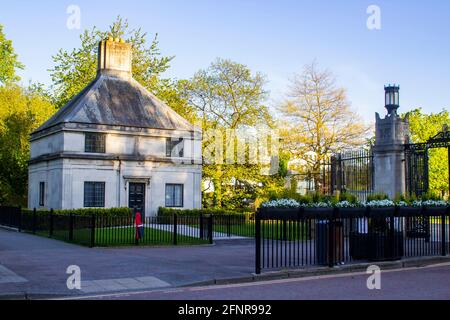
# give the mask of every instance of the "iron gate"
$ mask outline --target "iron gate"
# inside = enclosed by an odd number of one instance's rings
[[[349,151],[335,155],[331,159],[331,193],[333,194],[337,191],[342,193],[345,192],[355,195],[361,201],[365,201],[370,194],[373,193],[374,187],[374,177],[373,154],[372,149],[360,149],[362,150]]]

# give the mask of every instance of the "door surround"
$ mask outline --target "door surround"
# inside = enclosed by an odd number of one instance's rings
[[[129,187],[130,183],[137,183],[144,184],[145,186],[144,206],[145,214],[147,217],[150,213],[150,187],[151,179],[150,177],[132,176],[123,176],[124,181],[125,197],[125,202],[124,206],[127,207],[129,206]]]

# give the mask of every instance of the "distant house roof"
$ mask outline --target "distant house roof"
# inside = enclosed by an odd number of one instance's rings
[[[131,76],[131,65],[127,71],[123,71],[123,67],[111,64],[117,63],[117,56],[113,56],[116,60],[111,62],[107,60],[110,56],[121,54],[116,51],[111,51],[110,46],[115,46],[122,50],[130,50],[131,46],[125,47],[129,44],[101,41],[99,52],[99,69],[97,78],[93,81],[38,129],[34,133],[65,123],[78,123],[146,128],[189,131],[194,131],[194,126],[161,101],[135,80]],[[107,58],[101,58],[104,54]],[[124,63],[121,59],[120,63]]]

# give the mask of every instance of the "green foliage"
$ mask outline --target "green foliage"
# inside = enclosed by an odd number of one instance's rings
[[[227,142],[223,142],[223,155],[228,154],[227,150],[233,148],[233,158],[223,164],[216,161],[212,164],[205,161],[203,168],[203,176],[208,185],[204,193],[204,205],[232,209],[248,206],[252,203],[258,203],[260,198],[264,198],[267,191],[281,188],[283,184],[283,177],[288,171],[283,157],[280,161],[281,166],[278,174],[270,176],[264,172],[267,168],[260,164],[252,164],[247,149],[245,157],[247,159],[246,164],[237,164],[236,138],[227,136],[231,130],[244,130],[252,126],[261,125],[269,128],[272,124],[272,118],[264,102],[267,96],[265,89],[265,79],[260,73],[252,73],[247,66],[225,59],[218,59],[206,69],[198,71],[191,80],[184,82],[184,95],[193,109],[197,118],[201,120],[204,137],[203,145],[204,155],[209,153],[204,150],[210,147],[218,134],[222,135]],[[208,134],[208,129],[214,129],[217,134]]]
[[[273,192],[269,194],[268,200],[291,199],[295,200],[302,204],[325,203],[330,202],[328,203],[334,204],[340,201],[344,201],[339,198],[339,197],[327,195],[318,192],[314,193],[310,193],[305,195],[298,194],[298,193],[290,189],[285,189],[279,192]],[[350,199],[351,197],[350,195],[344,196]],[[356,202],[356,199],[353,200]]]
[[[29,135],[55,112],[54,106],[44,97],[39,93],[34,90],[25,89],[15,85],[9,85],[7,86],[0,86],[0,164],[0,204],[5,205],[26,205],[28,172],[29,151]]]
[[[242,209],[238,210],[215,209],[195,209],[187,210],[168,208],[160,207],[158,210],[158,216],[171,216],[175,214],[179,215],[190,216],[198,216],[202,214],[205,215],[244,215],[250,213],[250,211],[246,211]]]
[[[279,158],[279,167],[278,174],[279,176],[284,178],[287,176],[288,172],[288,167],[290,159],[290,154],[286,152],[281,152],[281,154]],[[292,179],[291,182],[291,188],[295,188],[294,190],[298,189],[297,188],[297,181],[296,179]]]
[[[133,213],[132,209],[128,208],[87,208],[85,209],[76,209],[58,210],[54,210],[54,215],[69,215],[71,214],[79,216],[90,216],[92,215],[108,217],[129,217]],[[38,210],[35,212],[39,215],[46,215],[51,212],[48,210]],[[32,214],[32,210],[25,209],[21,211],[28,214]]]
[[[448,111],[444,110],[438,113],[424,114],[421,109],[416,109],[404,115],[408,117],[410,125],[411,136],[414,143],[422,143],[427,141],[443,130],[444,125],[450,124],[450,116]],[[429,151],[429,187],[431,192],[438,193],[442,195],[448,192],[449,188],[448,183],[448,154],[446,149],[433,149]]]
[[[7,85],[20,80],[20,78],[16,73],[16,69],[22,69],[25,67],[18,60],[18,55],[16,54],[12,45],[12,41],[7,39],[3,31],[3,27],[4,26],[0,25],[0,84]]]
[[[82,216],[88,216],[94,214],[99,216],[118,217],[129,217],[133,212],[133,210],[129,208],[88,208],[84,209],[62,210],[55,210],[54,213],[60,215],[67,215],[72,214]]]
[[[422,201],[426,201],[431,200],[436,201],[443,200],[443,198],[441,194],[433,191],[429,191],[421,196],[420,198]]]
[[[373,201],[388,200],[389,200],[389,196],[387,194],[381,193],[373,193],[375,194],[370,194],[367,198],[367,202]]]
[[[343,192],[342,194],[341,192],[338,198],[338,202],[346,201],[350,203],[355,204],[358,202],[358,197],[353,194],[351,194],[347,192]]]
[[[411,194],[413,195],[405,194],[397,194],[394,199],[394,202],[405,202],[409,204],[414,202],[415,201],[420,200],[415,196],[417,195]]]
[[[426,201],[430,200],[435,201],[439,201],[444,200],[444,197],[439,193],[433,191],[429,191],[429,192],[422,194],[419,198],[415,195],[398,195],[394,198],[394,202],[398,202],[402,201],[411,204],[416,201]]]
[[[210,128],[219,128],[236,129],[246,125],[269,124],[272,120],[267,107],[263,103],[267,96],[267,93],[264,88],[266,81],[263,75],[259,73],[253,74],[250,69],[246,66],[230,60],[219,58],[206,69],[198,71],[190,81],[185,82],[185,94],[188,99],[189,103],[194,109],[200,119],[204,120],[203,129]]]

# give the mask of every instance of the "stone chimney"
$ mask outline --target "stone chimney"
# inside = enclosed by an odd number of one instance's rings
[[[122,39],[115,39],[109,38],[108,40],[104,40],[99,43],[98,56],[98,68],[97,70],[98,74],[105,74],[113,76],[128,78],[132,77],[132,45],[126,42]]]

